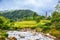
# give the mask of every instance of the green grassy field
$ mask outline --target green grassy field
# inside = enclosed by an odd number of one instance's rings
[[[16,22],[14,23],[14,27],[24,27],[22,28],[26,27],[29,27],[36,26],[37,22],[36,24],[36,21],[24,21],[20,22]]]
[[[14,27],[22,27],[20,28],[24,27],[22,28],[27,27],[31,27],[39,25],[43,25],[47,22],[50,22],[50,20],[42,20],[38,23],[35,21],[24,21],[18,22],[14,22]]]

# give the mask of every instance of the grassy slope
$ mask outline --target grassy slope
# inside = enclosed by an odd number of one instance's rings
[[[50,20],[42,20],[38,23],[35,21],[24,21],[18,22],[14,22],[14,27],[31,27],[39,25],[43,25],[47,22],[50,22]]]

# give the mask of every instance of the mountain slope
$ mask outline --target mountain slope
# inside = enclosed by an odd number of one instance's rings
[[[7,12],[3,11],[5,12],[0,12],[0,16],[3,16],[12,20],[22,19],[26,18],[24,19],[31,17],[33,17],[35,13],[36,16],[38,16],[38,14],[36,14],[36,12],[29,10],[15,10],[13,11],[5,11]]]

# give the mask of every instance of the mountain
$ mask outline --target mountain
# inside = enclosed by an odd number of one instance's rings
[[[30,10],[12,10],[10,11],[4,11],[0,12],[0,16],[3,16],[12,20],[22,19],[20,20],[24,19],[24,20],[28,18],[28,19],[33,17],[34,15],[38,16],[39,15],[35,12]]]

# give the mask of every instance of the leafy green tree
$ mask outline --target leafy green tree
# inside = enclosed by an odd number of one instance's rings
[[[60,21],[60,13],[58,12],[54,12],[52,15],[52,22],[59,21]]]
[[[2,16],[0,16],[0,29],[8,29],[9,27],[8,28],[9,20],[8,19]]]
[[[51,18],[51,16],[49,16],[48,15],[47,20],[50,20]]]
[[[59,0],[55,8],[57,10],[54,10],[60,12],[60,0]]]
[[[36,20],[37,15],[38,16],[36,12],[34,12],[33,15],[33,20]]]
[[[36,14],[38,13],[34,12],[33,17],[33,21],[34,19],[37,23],[40,22],[40,16]]]
[[[56,29],[60,29],[60,12],[55,12],[52,14],[52,19],[51,19],[52,20],[52,25],[54,25]],[[55,23],[53,24],[53,23]],[[55,25],[54,24],[55,24]]]

